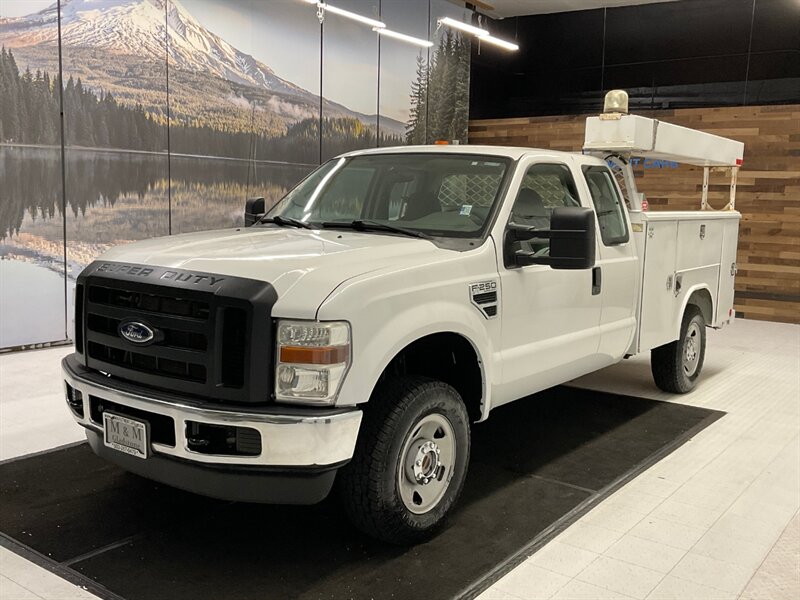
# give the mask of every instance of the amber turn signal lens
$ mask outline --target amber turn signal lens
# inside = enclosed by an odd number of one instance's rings
[[[307,364],[338,364],[347,362],[349,355],[349,346],[303,347],[305,346],[282,346],[280,349],[280,362],[284,363]]]

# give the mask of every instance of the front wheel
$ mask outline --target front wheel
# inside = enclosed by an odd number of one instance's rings
[[[372,537],[395,544],[410,544],[424,540],[439,528],[462,491],[469,460],[470,432],[468,413],[459,395],[450,385],[424,377],[405,377],[386,381],[376,391],[367,407],[353,459],[340,473],[337,482],[345,510],[355,526]]]
[[[703,366],[706,342],[705,320],[699,308],[690,304],[686,309],[682,321],[679,339],[668,344],[655,348],[651,352],[651,369],[656,385],[664,391],[675,393],[687,393],[694,388]]]

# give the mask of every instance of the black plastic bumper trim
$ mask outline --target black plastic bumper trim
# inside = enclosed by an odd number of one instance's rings
[[[96,455],[123,468],[127,471],[183,490],[214,498],[231,501],[273,504],[291,504],[308,505],[320,502],[330,493],[339,465],[291,470],[252,466],[215,466],[194,463],[154,454],[146,459],[136,458],[104,446],[101,433],[86,427],[86,434],[89,444]]]

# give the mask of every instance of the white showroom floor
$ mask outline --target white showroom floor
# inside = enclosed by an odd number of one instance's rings
[[[583,387],[705,407],[728,413],[694,438],[612,495],[480,596],[483,600],[636,598],[706,600],[734,598],[779,600],[800,598],[800,340],[799,326],[739,320],[733,326],[709,334],[709,346],[702,379],[694,393],[678,397],[659,392],[651,381],[648,356],[637,357],[574,382]],[[72,350],[64,347],[0,356],[0,459],[5,460],[82,439],[82,431],[72,422],[62,396],[58,361]],[[0,548],[0,596],[1,600],[89,598],[94,596],[7,550]]]

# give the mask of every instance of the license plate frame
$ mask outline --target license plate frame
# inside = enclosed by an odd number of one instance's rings
[[[148,422],[105,410],[103,414],[103,440],[105,446],[140,459],[147,459],[149,455],[150,426]]]

